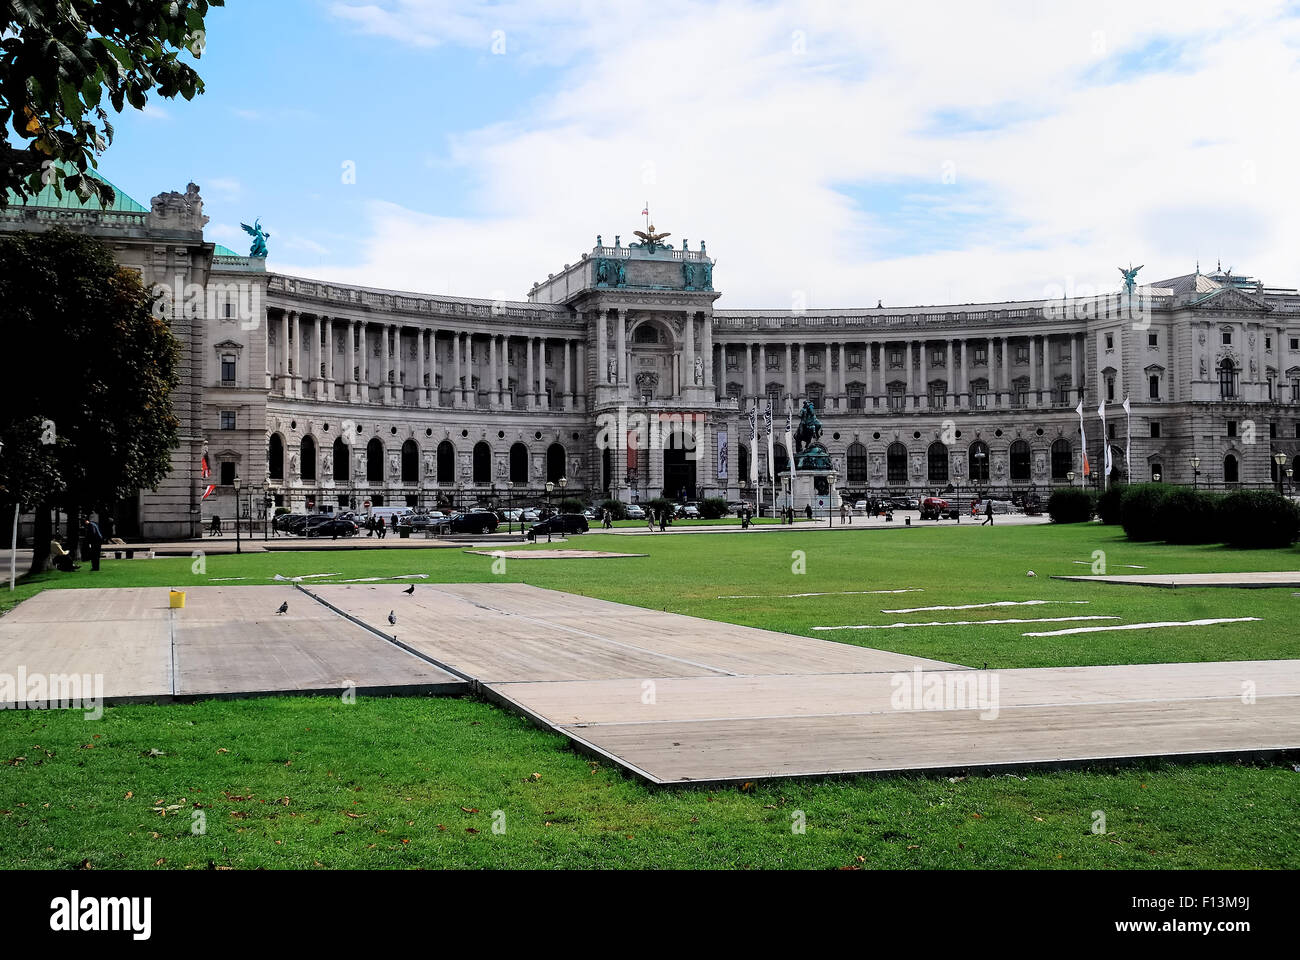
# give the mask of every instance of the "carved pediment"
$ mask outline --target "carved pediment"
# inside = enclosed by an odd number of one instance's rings
[[[224,340],[213,345],[213,349],[219,352],[232,350],[239,351],[244,348],[244,344],[231,340]]]
[[[1271,311],[1272,307],[1256,296],[1232,287],[1224,287],[1197,299],[1189,305],[1195,310],[1220,311],[1224,310],[1266,313]]]

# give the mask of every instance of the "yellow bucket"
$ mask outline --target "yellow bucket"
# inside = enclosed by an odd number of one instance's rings
[[[169,593],[169,605],[171,609],[183,609],[185,606],[186,595],[184,591],[171,590]]]

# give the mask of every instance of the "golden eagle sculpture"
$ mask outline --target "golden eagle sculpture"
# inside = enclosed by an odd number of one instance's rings
[[[657,245],[662,245],[662,241],[672,234],[668,232],[656,233],[654,225],[650,224],[645,232],[641,231],[634,231],[634,235],[640,238],[648,246],[652,249]]]

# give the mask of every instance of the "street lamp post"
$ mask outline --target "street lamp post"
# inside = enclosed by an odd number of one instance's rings
[[[1193,469],[1194,481],[1194,491],[1198,490],[1199,484],[1199,470],[1200,458],[1197,456],[1192,456],[1189,461]]]
[[[1279,495],[1283,495],[1282,480],[1283,468],[1287,461],[1287,454],[1278,452],[1273,457],[1276,468],[1275,472],[1277,481],[1277,491]]]
[[[233,481],[233,486],[235,493],[235,516],[234,520],[237,544],[237,554],[241,553],[242,549],[240,531],[240,499],[241,479],[237,474]]]
[[[1287,483],[1287,488],[1288,496],[1290,496],[1293,488],[1293,469],[1288,467],[1286,471]]]
[[[512,507],[513,497],[513,490],[514,484],[513,480],[506,481],[507,491],[507,508],[508,530],[509,535],[513,533],[513,511]]]
[[[833,502],[835,495],[835,486],[838,480],[838,474],[833,470],[827,474],[828,488],[827,509],[828,519],[828,527],[833,527]]]
[[[549,522],[552,516],[551,505],[551,497],[555,484],[548,480],[545,485],[547,508],[547,543],[551,542],[551,532],[552,526]]]

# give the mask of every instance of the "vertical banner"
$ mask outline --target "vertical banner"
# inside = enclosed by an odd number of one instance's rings
[[[637,430],[626,430],[626,472],[629,473],[635,471],[637,467]]]
[[[774,458],[773,413],[770,399],[764,411],[764,426],[767,443],[767,458],[774,513],[776,508],[776,491],[777,487],[776,474],[776,466]]]
[[[1088,459],[1084,421],[1084,403],[1082,395],[1076,408],[1076,412],[1079,416],[1080,420],[1081,454],[1081,463],[1082,477],[1086,479],[1090,473],[1090,467]]]
[[[1125,457],[1125,476],[1126,482],[1131,482],[1131,411],[1129,399],[1126,395],[1123,401],[1122,406],[1126,416],[1126,434]]]
[[[1107,489],[1112,466],[1111,449],[1109,442],[1109,438],[1106,427],[1105,410],[1105,400],[1103,399],[1099,402],[1098,413],[1101,423],[1103,476],[1102,485],[1103,490]]]
[[[724,429],[720,429],[717,434],[717,479],[725,480],[729,477],[728,464],[729,459],[728,436],[728,432]]]
[[[755,401],[749,412],[751,438],[749,464],[749,477],[750,485],[754,492],[757,499],[758,483],[758,462],[759,458],[758,437],[758,414],[757,401]]]

